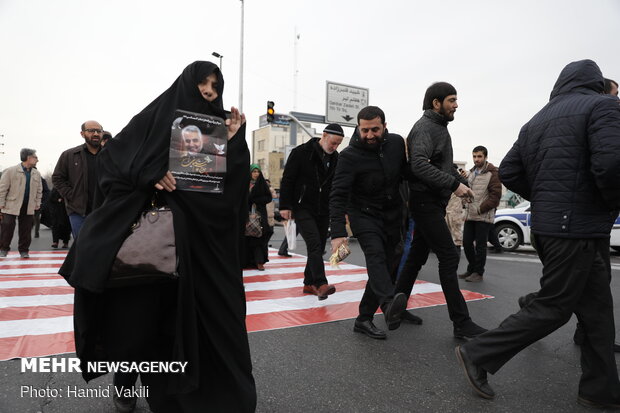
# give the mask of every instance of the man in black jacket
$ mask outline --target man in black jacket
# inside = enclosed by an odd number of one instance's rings
[[[323,257],[329,224],[329,196],[338,158],[337,148],[342,142],[344,135],[342,127],[337,124],[330,124],[324,130],[321,139],[314,138],[292,150],[287,161],[281,182],[280,193],[280,213],[283,219],[295,219],[298,229],[306,244],[308,257],[304,274],[304,282],[303,293],[317,295],[320,301],[325,299],[336,291],[335,286],[329,284],[326,278]]]
[[[562,71],[552,91],[549,103],[522,127],[517,141],[501,163],[500,178],[506,187],[531,201],[532,237],[543,266],[539,293],[517,313],[510,316],[496,328],[457,348],[456,355],[470,383],[481,397],[492,398],[494,393],[487,381],[487,372],[494,374],[510,359],[529,345],[546,336],[568,322],[574,312],[586,335],[581,347],[581,375],[577,402],[583,405],[602,408],[620,408],[620,385],[613,349],[615,332],[612,297],[610,287],[611,272],[609,250],[611,230],[620,208],[620,106],[616,97],[602,95],[604,82],[599,67],[591,59],[569,63]]]
[[[459,256],[445,219],[446,209],[451,194],[471,200],[474,194],[461,176],[453,166],[453,152],[451,138],[446,125],[454,119],[454,113],[458,107],[456,89],[448,83],[438,82],[427,88],[423,104],[424,114],[414,125],[407,139],[410,166],[414,177],[410,184],[410,195],[409,206],[415,226],[409,255],[397,283],[396,290],[409,296],[419,272],[427,260],[430,250],[434,250],[439,262],[439,278],[446,299],[449,315],[454,327],[454,336],[458,338],[470,338],[487,331],[471,320],[466,303],[460,291],[457,276]]]
[[[348,215],[351,228],[365,256],[369,279],[359,306],[359,314],[355,322],[354,331],[363,333],[374,339],[386,339],[385,332],[377,328],[371,320],[380,305],[388,327],[391,331],[399,327],[402,313],[406,310],[407,300],[404,294],[394,295],[394,277],[399,261],[395,254],[396,248],[401,240],[402,212],[402,198],[399,192],[399,185],[407,169],[404,142],[403,137],[387,132],[384,113],[379,107],[367,106],[360,111],[357,118],[358,126],[348,147],[342,151],[336,171],[330,199],[330,213],[332,253],[345,241],[347,236],[345,215]]]
[[[101,124],[90,119],[81,125],[81,135],[86,143],[64,151],[60,156],[53,173],[52,178],[53,185],[60,193],[65,201],[66,210],[70,220],[73,236],[76,240],[86,216],[92,211],[95,191],[97,184],[95,157],[100,152],[103,130]]]

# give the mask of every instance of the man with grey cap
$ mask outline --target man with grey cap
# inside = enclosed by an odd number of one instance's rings
[[[323,300],[336,291],[335,286],[328,284],[325,274],[323,256],[329,225],[329,196],[338,158],[337,148],[342,142],[344,135],[342,127],[337,124],[329,124],[324,130],[321,138],[314,138],[292,150],[285,166],[280,191],[280,212],[283,219],[295,219],[298,229],[306,244],[308,258],[304,273],[304,282],[303,293],[317,295],[319,300]]]

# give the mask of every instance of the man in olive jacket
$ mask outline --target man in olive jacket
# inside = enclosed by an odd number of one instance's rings
[[[472,153],[474,166],[468,173],[468,183],[474,194],[472,202],[466,203],[465,219],[463,237],[463,247],[468,263],[467,271],[457,276],[468,282],[482,282],[485,268],[489,229],[493,226],[495,211],[501,198],[502,186],[498,176],[498,169],[492,164],[488,162],[488,152],[485,146],[476,146]]]
[[[295,219],[298,231],[302,236],[306,244],[308,257],[304,273],[304,282],[303,293],[317,295],[320,301],[335,292],[335,286],[328,284],[325,272],[323,256],[329,225],[329,196],[338,158],[337,148],[342,142],[344,135],[342,127],[337,124],[330,124],[324,130],[321,139],[314,138],[292,150],[287,161],[281,182],[280,193],[280,213],[283,219]]]
[[[359,313],[354,325],[354,331],[365,334],[374,339],[386,339],[386,333],[374,325],[373,316],[380,305],[387,325],[390,330],[398,328],[407,304],[407,299],[404,294],[394,294],[394,280],[399,260],[395,253],[401,239],[402,221],[402,199],[399,188],[407,169],[404,141],[401,136],[387,132],[384,112],[379,107],[369,106],[362,109],[358,114],[358,126],[348,146],[341,152],[332,187],[330,202],[330,219],[333,254],[347,238],[345,215],[348,215],[352,232],[357,239],[365,257],[368,275],[368,281],[359,306]]]
[[[40,209],[42,196],[42,181],[40,173],[35,167],[38,161],[36,151],[24,147],[20,152],[21,164],[5,169],[0,179],[0,217],[1,221],[0,228],[0,257],[6,257],[9,251],[15,228],[16,221],[18,221],[18,250],[22,258],[29,258],[29,249],[31,242],[31,235],[35,211]]]
[[[92,210],[95,191],[97,183],[95,158],[101,148],[101,141],[103,133],[102,127],[97,121],[87,121],[81,125],[81,135],[84,139],[85,143],[65,151],[60,156],[52,176],[53,185],[60,193],[65,201],[65,205],[70,222],[74,239],[76,239],[85,218]]]
[[[487,372],[494,374],[517,353],[563,326],[575,313],[584,331],[585,338],[580,348],[582,373],[579,383],[577,402],[585,406],[620,409],[620,384],[613,347],[615,335],[613,298],[611,292],[610,233],[620,208],[620,106],[616,97],[602,94],[605,81],[597,64],[590,59],[569,63],[559,75],[547,104],[522,127],[517,140],[500,165],[500,178],[506,187],[531,201],[532,235],[543,269],[539,292],[521,310],[505,319],[498,328],[487,332],[456,349],[456,354],[469,382],[481,397],[493,399],[494,393],[487,381]],[[545,374],[544,370],[531,370],[536,374]]]

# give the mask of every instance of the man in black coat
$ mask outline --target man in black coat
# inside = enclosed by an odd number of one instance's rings
[[[501,164],[500,177],[506,187],[532,201],[532,237],[543,266],[539,293],[519,311],[502,322],[499,327],[484,334],[456,349],[457,357],[470,383],[481,397],[492,398],[494,393],[487,381],[487,372],[494,374],[510,359],[529,345],[553,332],[566,323],[575,312],[585,334],[581,349],[582,376],[580,380],[577,402],[583,405],[602,408],[620,408],[620,385],[613,349],[615,332],[612,297],[609,284],[611,277],[609,250],[611,229],[620,208],[620,106],[616,97],[602,95],[604,82],[599,67],[591,59],[569,63],[562,71],[552,91],[549,103],[522,127],[518,139]]]
[[[407,139],[411,171],[414,177],[410,183],[410,195],[409,206],[415,226],[409,255],[397,283],[396,290],[409,296],[419,272],[427,260],[430,250],[434,251],[439,261],[438,267],[440,282],[447,304],[449,315],[454,327],[454,336],[458,338],[470,338],[487,331],[471,320],[466,303],[459,288],[457,273],[459,257],[449,229],[445,220],[446,208],[451,194],[471,200],[474,194],[461,176],[453,166],[453,152],[451,138],[446,125],[454,119],[454,113],[458,107],[456,89],[448,83],[438,82],[430,86],[426,91],[423,104],[424,114],[414,125]]]
[[[328,283],[325,273],[323,256],[329,225],[329,196],[338,158],[337,148],[342,142],[344,135],[342,127],[337,124],[330,124],[324,130],[321,138],[314,138],[307,142],[298,146],[291,151],[285,167],[280,189],[280,213],[283,219],[295,219],[298,231],[302,236],[306,244],[308,257],[304,273],[304,282],[303,293],[317,295],[320,301],[324,299],[335,292],[336,288]]]
[[[341,152],[332,187],[330,202],[330,213],[332,253],[336,251],[347,238],[345,215],[348,215],[351,228],[365,256],[369,280],[359,306],[359,314],[355,322],[354,331],[363,333],[374,339],[386,339],[386,333],[376,327],[372,321],[377,308],[381,306],[388,328],[392,330],[399,327],[402,313],[406,308],[407,300],[404,294],[394,295],[394,277],[398,263],[395,252],[401,239],[402,213],[402,198],[399,192],[399,186],[407,169],[404,141],[401,136],[387,132],[384,112],[379,107],[369,106],[362,109],[358,115],[358,126],[348,147]]]

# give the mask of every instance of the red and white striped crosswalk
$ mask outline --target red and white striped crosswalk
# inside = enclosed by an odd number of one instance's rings
[[[31,259],[20,259],[18,253],[10,253],[8,257],[0,260],[0,361],[18,357],[32,357],[74,352],[72,313],[73,309],[73,290],[57,272],[65,257],[66,251],[30,252]],[[270,251],[270,259],[265,271],[244,270],[243,275],[246,292],[247,310],[247,327],[249,332],[291,327],[348,319],[356,316],[367,278],[366,268],[345,263],[338,269],[331,269],[327,263],[326,268],[329,283],[336,285],[337,292],[326,300],[320,301],[314,296],[301,293],[306,257],[298,255],[288,258],[278,257],[274,251]],[[407,308],[425,307],[446,304],[440,285],[417,280]],[[463,290],[464,297],[467,301],[491,298],[491,296]]]

